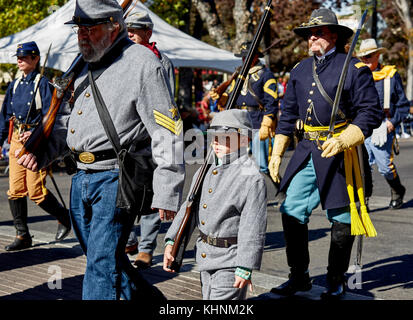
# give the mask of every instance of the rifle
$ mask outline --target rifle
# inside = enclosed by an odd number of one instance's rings
[[[53,129],[58,111],[66,94],[85,65],[85,62],[80,53],[74,60],[68,70],[59,78],[55,80],[52,84],[55,88],[53,92],[51,103],[47,113],[43,117],[39,126],[37,126],[23,146],[17,158],[19,158],[23,155],[29,153],[34,153],[39,147],[44,140],[48,139]],[[124,0],[121,5],[123,12],[126,12],[134,0]],[[126,15],[130,13],[129,11]]]
[[[219,98],[217,102],[218,107],[222,112],[221,108],[222,108],[222,110],[226,103],[226,101],[224,101],[223,96],[224,93],[230,84],[238,77],[241,67],[241,66],[237,68],[228,80],[224,82],[215,89],[215,91],[219,96]]]
[[[200,195],[201,187],[209,167],[210,162],[209,160],[213,154],[213,149],[210,147],[204,162],[200,169],[199,174],[189,194],[189,195],[184,216],[174,240],[174,243],[171,254],[173,256],[174,260],[168,268],[177,272],[179,272],[183,260],[183,256],[187,244],[188,244],[195,221],[193,211],[194,204]],[[242,88],[252,63],[252,61],[258,49],[259,44],[263,34],[264,28],[269,18],[270,11],[272,6],[272,0],[269,0],[264,10],[264,12],[247,55],[244,61],[234,87],[226,104],[224,109],[230,109],[234,107],[237,98]]]

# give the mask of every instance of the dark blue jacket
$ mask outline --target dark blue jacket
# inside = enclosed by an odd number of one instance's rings
[[[405,94],[402,82],[400,75],[396,72],[390,79],[390,120],[395,128],[408,116],[409,112],[410,104]],[[384,105],[384,80],[379,80],[374,82],[379,95],[381,107]],[[379,66],[376,70],[380,70],[383,66]]]
[[[8,137],[8,121],[13,115],[21,122],[25,122],[30,105],[35,89],[34,80],[39,71],[33,71],[24,78],[22,78],[14,93],[14,86],[16,79],[12,81],[8,87],[0,114],[0,147]],[[46,77],[42,77],[39,82],[39,91],[42,102],[42,109],[41,113],[36,111],[36,103],[34,102],[31,113],[28,119],[28,124],[33,124],[38,122],[41,120],[42,116],[46,114],[51,103],[52,93],[51,87]]]
[[[253,129],[259,129],[264,115],[266,115],[273,119],[275,118],[278,112],[278,102],[279,100],[277,92],[277,83],[275,77],[269,69],[265,67],[254,73],[249,75],[249,79],[252,89],[262,103],[265,110],[263,111],[250,111],[249,114],[251,118]],[[259,105],[257,101],[247,89],[246,92],[241,91],[235,104],[240,107],[250,106],[251,107],[258,107]]]
[[[276,130],[277,134],[289,135],[293,133],[297,119],[302,119],[307,125],[318,126],[329,126],[332,107],[322,96],[313,80],[312,69],[313,57],[304,60],[292,70],[283,101],[280,119]],[[339,208],[349,205],[349,199],[346,188],[343,152],[330,158],[321,158],[321,152],[317,147],[316,142],[304,139],[297,144],[295,152],[290,160],[280,186],[281,190],[286,190],[291,180],[311,154],[313,159],[321,201],[323,209]],[[339,107],[349,121],[360,128],[366,138],[370,136],[373,129],[377,128],[381,123],[383,113],[370,69],[356,58],[352,57],[343,89]],[[334,101],[339,79],[346,55],[342,53],[335,52],[325,58],[325,62],[317,66],[317,73],[324,88],[330,98]],[[305,119],[311,101],[314,105],[314,109],[309,118]],[[344,121],[337,116],[336,123]]]

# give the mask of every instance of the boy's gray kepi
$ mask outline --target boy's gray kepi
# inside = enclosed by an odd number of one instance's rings
[[[139,11],[128,16],[125,20],[125,22],[128,28],[141,29],[147,29],[145,28],[153,29],[153,23],[148,13],[148,12]]]
[[[227,110],[219,112],[215,114],[209,127],[214,130],[216,133],[220,132],[224,133],[228,133],[232,131],[235,131],[239,133],[244,135],[248,135],[248,132],[252,130],[252,126],[249,114],[247,110],[231,109],[232,110]]]
[[[120,22],[123,18],[123,10],[116,0],[76,0],[76,4],[75,8],[74,15],[70,21],[65,22],[65,24],[74,24],[82,26],[91,26],[104,23],[111,22]]]
[[[324,8],[320,8],[313,11],[311,15],[308,23],[303,23],[298,27],[293,30],[296,34],[306,39],[307,39],[311,28],[326,26],[331,28],[336,31],[339,36],[347,39],[353,35],[353,30],[343,25],[338,24],[338,20],[335,13],[328,9]]]

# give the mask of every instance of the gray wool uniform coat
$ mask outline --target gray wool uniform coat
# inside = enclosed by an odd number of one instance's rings
[[[223,165],[212,164],[207,173],[203,185],[199,205],[195,206],[196,226],[205,234],[214,237],[238,237],[238,243],[227,248],[222,248],[210,245],[197,238],[196,260],[200,271],[212,270],[237,267],[259,270],[261,265],[267,221],[267,195],[265,181],[254,161],[246,153],[244,148],[240,158],[236,159],[237,154],[233,153],[223,160]],[[165,241],[174,239],[184,215],[186,207],[186,201],[180,209],[165,237]],[[199,173],[199,169],[193,177],[192,185]]]
[[[127,38],[125,31],[115,42],[112,47],[122,41],[127,44],[122,48],[122,54],[115,59],[97,79],[96,83],[110,114],[120,139],[121,146],[133,145],[151,137],[151,145],[144,149],[138,150],[137,153],[152,155],[153,159],[157,165],[154,173],[153,184],[154,194],[152,207],[177,211],[181,201],[185,172],[183,157],[183,124],[167,83],[165,71],[158,58],[149,50],[143,46],[135,44]],[[47,145],[46,152],[36,155],[39,167],[43,167],[69,149],[78,152],[86,151],[91,152],[113,149],[97,112],[90,85],[80,94],[72,107],[68,102],[62,105],[52,133]],[[117,159],[111,159],[88,164],[77,162],[78,169],[111,170],[118,167]],[[75,90],[87,75],[87,67],[85,67],[75,81]]]

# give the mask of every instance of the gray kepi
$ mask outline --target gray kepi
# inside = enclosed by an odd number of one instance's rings
[[[237,132],[243,135],[249,136],[247,135],[252,131],[252,126],[248,110],[232,109],[222,111],[215,114],[210,125],[210,129],[215,133],[224,133]]]
[[[125,20],[126,25],[128,28],[135,29],[153,29],[153,23],[148,13],[149,12],[140,11],[129,15]]]
[[[74,15],[70,21],[65,22],[65,24],[75,24],[81,26],[91,26],[104,23],[113,22],[119,22],[123,21],[123,10],[116,0],[76,0]]]

